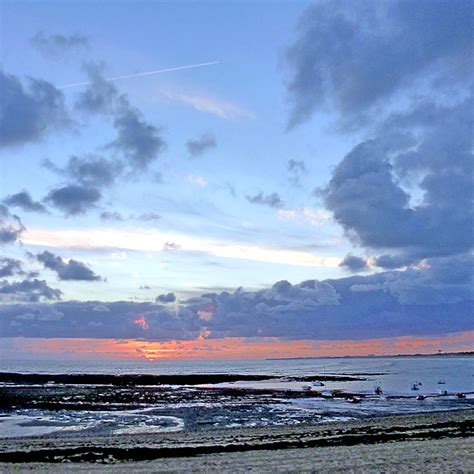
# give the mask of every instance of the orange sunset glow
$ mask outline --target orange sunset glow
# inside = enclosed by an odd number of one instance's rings
[[[37,356],[43,358],[93,359],[98,358],[113,360],[127,359],[131,360],[216,359],[252,359],[298,357],[325,357],[412,354],[433,354],[439,351],[448,352],[471,351],[474,343],[474,330],[442,337],[409,337],[370,339],[355,341],[333,340],[310,341],[306,340],[290,341],[283,341],[276,338],[236,338],[206,339],[202,334],[198,339],[187,341],[154,342],[133,340],[95,339],[71,339],[63,338],[37,339],[11,338],[0,351],[3,358],[22,353],[24,357]]]
[[[140,327],[144,330],[148,330],[149,328],[149,326],[143,314],[141,314],[132,322],[136,325]]]

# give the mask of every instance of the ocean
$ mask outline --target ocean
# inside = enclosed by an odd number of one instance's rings
[[[204,429],[313,424],[395,414],[467,409],[474,407],[474,358],[467,356],[434,356],[430,357],[396,357],[213,361],[0,361],[0,437],[55,435],[65,436],[118,435]],[[84,380],[80,383],[58,382],[53,374],[101,374],[122,376],[120,386],[113,380],[99,384]],[[151,376],[183,375],[180,382],[169,384],[131,381],[126,377],[145,373]],[[41,383],[10,381],[5,373],[48,375]],[[212,383],[187,383],[186,375],[216,374]],[[375,394],[375,387],[381,387],[383,394]],[[225,378],[229,375],[236,375],[230,381]],[[325,385],[318,386],[316,380]]]

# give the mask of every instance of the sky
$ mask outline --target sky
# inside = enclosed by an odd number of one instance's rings
[[[383,354],[470,350],[474,346],[473,275],[473,135],[474,7],[469,0],[167,2],[1,1],[0,13],[0,355],[6,358],[237,358]]]

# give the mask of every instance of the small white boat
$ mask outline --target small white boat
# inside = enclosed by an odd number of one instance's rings
[[[353,403],[356,404],[361,402],[361,398],[356,396],[352,396],[352,397],[347,398],[347,400],[349,403]]]
[[[439,385],[446,384],[446,381],[444,379],[441,379],[437,382]]]
[[[332,391],[323,391],[322,393],[321,391],[321,396],[325,398],[333,398],[333,396],[334,396]]]
[[[325,384],[323,382],[319,381],[315,381],[311,384],[314,386],[325,386]]]

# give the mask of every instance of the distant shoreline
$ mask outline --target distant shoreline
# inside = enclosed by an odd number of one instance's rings
[[[394,358],[433,357],[457,357],[461,356],[474,357],[474,351],[470,351],[468,352],[447,352],[441,353],[421,354],[417,353],[413,354],[404,354],[382,355],[361,355],[353,356],[349,355],[341,356],[318,356],[296,357],[268,358],[263,360],[305,360],[328,359],[366,359],[389,358]]]

